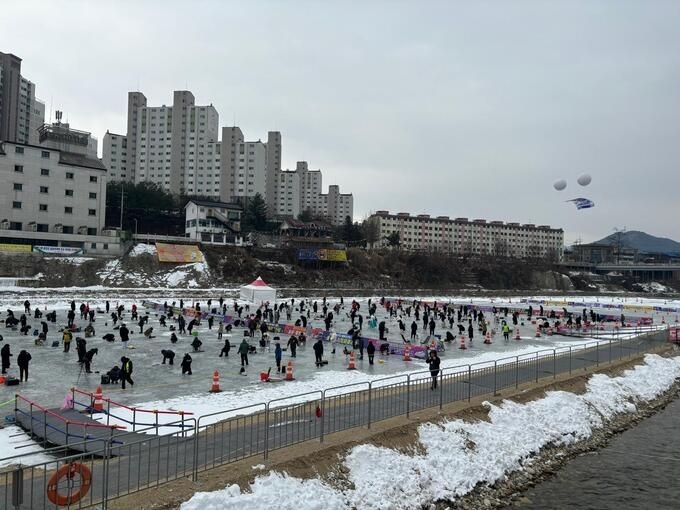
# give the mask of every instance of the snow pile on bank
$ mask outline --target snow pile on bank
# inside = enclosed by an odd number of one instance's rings
[[[657,282],[648,282],[646,283],[639,283],[635,285],[643,292],[650,293],[667,293],[674,292],[674,290]]]
[[[439,424],[424,424],[419,428],[420,441],[426,453],[410,456],[392,449],[367,444],[353,448],[343,462],[354,488],[339,490],[320,480],[301,480],[272,472],[257,478],[250,488],[252,492],[243,492],[235,485],[210,493],[198,493],[181,506],[182,510],[257,509],[276,504],[276,508],[296,510],[324,508],[413,509],[440,499],[454,499],[468,493],[479,483],[491,484],[531,462],[530,456],[549,444],[566,445],[586,438],[616,414],[636,411],[636,403],[651,400],[669,388],[680,375],[680,357],[664,358],[657,355],[646,355],[645,363],[614,378],[601,374],[594,375],[589,381],[585,393],[581,395],[560,391],[550,392],[542,399],[524,404],[505,401],[499,406],[488,403],[489,420],[472,423],[456,420]]]
[[[129,257],[135,257],[146,254],[156,256],[157,254],[156,246],[151,244],[140,243],[135,245],[129,253]]]

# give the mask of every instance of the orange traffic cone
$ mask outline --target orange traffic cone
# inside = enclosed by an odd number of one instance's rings
[[[488,331],[483,342],[485,344],[492,344],[491,335]]]
[[[404,348],[403,359],[403,361],[411,361],[410,353],[411,351],[411,346],[410,344],[406,344]]]
[[[518,327],[515,327],[515,334],[514,339],[518,341],[521,340],[519,329]]]
[[[286,381],[290,381],[294,380],[293,373],[293,368],[292,361],[288,361],[286,369],[286,375],[285,379]]]
[[[465,337],[466,336],[462,335],[460,337],[460,344],[459,349],[465,349],[467,348],[466,345]]]
[[[221,392],[219,381],[219,373],[218,371],[214,371],[213,375],[211,389],[208,391],[212,393]]]
[[[98,386],[94,394],[93,407],[94,412],[104,412],[103,399],[103,391],[101,387],[102,386]]]
[[[348,370],[352,370],[356,369],[355,364],[355,356],[354,351],[351,351],[349,355],[349,363],[347,368]]]

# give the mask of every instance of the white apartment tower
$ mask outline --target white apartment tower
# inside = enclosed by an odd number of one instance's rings
[[[104,139],[103,161],[112,174],[111,178],[127,180],[136,183],[148,181],[156,183],[171,193],[215,196],[219,195],[219,155],[218,132],[219,116],[214,106],[196,106],[193,94],[188,91],[174,91],[172,106],[163,105],[159,107],[148,106],[146,97],[140,92],[129,92],[128,100],[127,132],[125,136],[107,132]]]
[[[275,199],[276,204],[275,215],[279,217],[290,217],[295,218],[301,213],[308,210],[315,216],[324,218],[332,224],[339,225],[344,223],[346,216],[353,217],[353,195],[340,193],[338,185],[330,185],[328,194],[322,194],[322,172],[318,170],[309,170],[307,161],[298,161],[294,171],[286,170],[277,172],[276,192]]]

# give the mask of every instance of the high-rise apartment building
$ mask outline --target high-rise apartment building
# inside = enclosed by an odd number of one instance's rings
[[[245,204],[258,193],[264,198],[269,216],[297,217],[302,211],[308,209],[336,224],[342,223],[347,215],[352,216],[353,204],[352,194],[341,194],[337,186],[330,186],[328,194],[322,194],[320,170],[308,170],[306,162],[300,162],[294,172],[281,172],[282,150],[281,132],[268,131],[267,140],[247,141],[241,129],[235,126],[221,128],[221,142],[218,138],[219,115],[213,106],[196,106],[193,94],[188,91],[174,91],[172,106],[151,107],[141,92],[128,92],[127,131],[125,135],[107,132],[103,141],[103,160],[109,171],[110,180],[124,180],[136,183],[148,181],[157,183],[173,194],[181,193],[217,199],[224,203],[236,203]]]
[[[286,170],[277,172],[275,203],[275,216],[297,218],[302,212],[309,211],[313,216],[324,218],[332,224],[337,225],[343,224],[347,216],[353,218],[353,194],[341,194],[338,185],[330,185],[328,194],[322,194],[322,172],[318,170],[309,170],[307,161],[298,161],[294,171]]]
[[[38,145],[38,129],[44,124],[45,110],[45,104],[35,97],[35,84],[21,76],[21,59],[13,55],[0,52],[0,141],[8,141]]]

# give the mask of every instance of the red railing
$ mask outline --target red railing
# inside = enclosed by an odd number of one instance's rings
[[[106,408],[104,412],[107,416],[107,425],[109,422],[109,417],[113,416],[115,418],[132,425],[134,432],[138,426],[148,426],[158,428],[162,426],[179,427],[184,429],[183,421],[185,416],[193,415],[192,412],[166,410],[146,409],[136,407],[117,402],[109,398],[102,398],[101,400],[106,403]],[[86,408],[92,412],[95,395],[91,392],[84,391],[74,387],[71,388],[73,398],[74,406],[77,404]],[[179,416],[182,422],[181,424],[176,423],[164,424],[158,422],[158,415],[172,415]],[[132,420],[111,413],[111,406],[126,409],[132,412]],[[151,414],[155,417],[154,422],[147,423],[143,422],[137,422],[137,413],[147,414]],[[76,394],[80,394],[90,398],[90,405],[85,405],[76,401]]]
[[[114,425],[86,422],[82,422],[70,420],[61,415],[34,402],[16,393],[15,398],[23,401],[27,403],[31,406],[31,409],[36,408],[45,414],[53,417],[66,424],[85,427],[119,429],[124,429],[127,428],[119,425]]]

